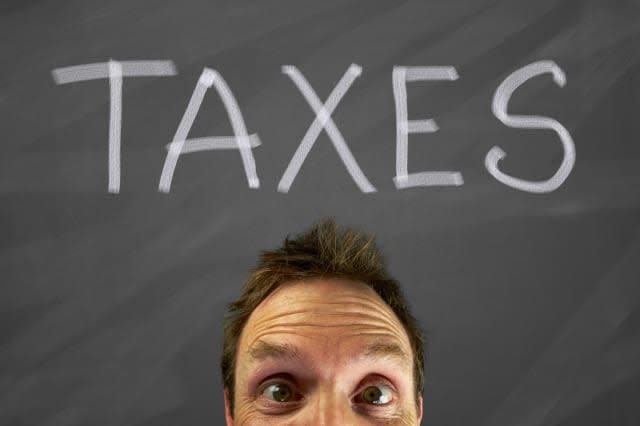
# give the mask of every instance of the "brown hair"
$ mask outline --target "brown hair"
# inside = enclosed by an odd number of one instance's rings
[[[395,313],[406,331],[412,348],[414,364],[413,368],[416,402],[423,392],[424,352],[423,348],[424,340],[419,325],[410,312],[399,285],[386,271],[379,251],[375,245],[374,239],[352,229],[339,229],[333,220],[329,219],[317,224],[307,231],[291,239],[287,237],[281,247],[275,250],[262,252],[258,264],[253,270],[245,284],[240,299],[229,304],[224,326],[224,338],[221,365],[223,384],[228,393],[231,413],[233,413],[235,383],[235,365],[240,335],[253,310],[270,294],[283,283],[294,281],[303,281],[318,278],[341,278],[364,283],[374,290]]]

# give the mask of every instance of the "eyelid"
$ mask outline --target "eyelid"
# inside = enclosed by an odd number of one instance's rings
[[[294,380],[287,374],[273,374],[261,380],[259,384],[256,388],[257,390],[256,394],[260,394],[268,387],[275,384],[285,384],[289,385],[293,388],[297,386]]]
[[[268,377],[261,382],[259,386],[256,387],[255,397],[256,401],[262,401],[267,404],[278,405],[280,406],[295,405],[301,402],[304,398],[299,386],[296,383],[289,375],[276,374]],[[284,384],[291,388],[294,400],[287,402],[279,402],[264,396],[264,392],[271,386],[276,385],[282,385]]]
[[[280,375],[274,375],[264,380],[255,388],[254,400],[255,408],[264,415],[284,415],[295,411],[304,405],[304,396],[300,389],[293,380],[287,378]],[[284,384],[291,388],[293,399],[287,402],[279,402],[273,399],[267,397],[263,394],[269,387],[276,384]]]
[[[378,375],[373,375],[375,376],[370,376],[361,381],[351,399],[357,404],[366,406],[374,408],[377,407],[384,407],[388,406],[392,404],[396,401],[398,397],[398,393],[396,387],[392,384],[390,380]],[[376,386],[388,388],[391,392],[392,396],[391,400],[388,403],[376,405],[377,404],[369,404],[365,402],[357,402],[356,400],[368,386]]]

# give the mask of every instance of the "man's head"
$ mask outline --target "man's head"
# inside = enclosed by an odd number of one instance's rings
[[[247,424],[418,424],[422,415],[423,369],[423,339],[416,321],[410,313],[397,282],[388,275],[372,239],[352,230],[341,230],[331,221],[325,221],[293,239],[287,238],[280,249],[262,253],[259,263],[250,276],[239,299],[230,305],[225,324],[222,364],[227,424]]]

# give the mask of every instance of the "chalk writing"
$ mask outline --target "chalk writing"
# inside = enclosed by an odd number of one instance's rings
[[[169,193],[178,158],[184,154],[210,150],[239,149],[249,188],[258,189],[260,185],[252,149],[262,144],[257,134],[249,135],[239,106],[229,86],[217,71],[205,67],[197,83],[171,143],[165,146],[167,152],[157,191]],[[499,121],[509,127],[518,128],[554,130],[560,139],[563,149],[563,160],[554,175],[544,181],[529,181],[505,174],[498,167],[498,162],[507,156],[499,146],[492,147],[485,157],[485,167],[496,180],[512,188],[531,193],[546,193],[554,191],[566,181],[574,166],[576,155],[574,142],[568,130],[556,120],[548,117],[529,115],[511,115],[507,113],[508,100],[516,89],[530,79],[549,72],[558,86],[563,87],[566,83],[565,73],[554,61],[544,60],[529,64],[511,73],[497,88],[492,101],[492,112]],[[279,192],[287,193],[322,130],[326,131],[340,158],[358,187],[363,193],[377,192],[357,163],[344,138],[332,118],[332,114],[348,90],[362,73],[362,66],[351,64],[323,104],[310,84],[296,67],[291,65],[282,66],[282,72],[292,80],[316,115],[292,157],[277,186]],[[408,173],[408,135],[414,133],[433,133],[439,129],[434,119],[409,120],[407,108],[407,83],[418,81],[455,81],[460,77],[454,66],[393,66],[392,83],[396,116],[396,174],[393,181],[397,189],[424,186],[459,186],[465,183],[460,171],[427,171],[415,173]],[[120,188],[120,141],[122,114],[122,83],[124,77],[144,77],[177,75],[173,61],[111,61],[53,69],[52,74],[57,85],[99,79],[109,79],[110,91],[109,152],[109,166],[108,192],[118,193]],[[200,138],[187,138],[208,89],[214,85],[225,107],[235,136],[215,136]]]
[[[162,171],[159,186],[159,191],[169,193],[174,171],[179,157],[183,152],[184,143],[190,141],[186,139],[208,88],[215,85],[229,116],[235,135],[234,139],[241,154],[245,171],[250,188],[259,188],[260,185],[256,170],[255,161],[251,149],[251,141],[246,129],[245,123],[236,100],[225,81],[219,73],[206,67],[200,77],[171,144]],[[190,146],[189,152],[219,148],[214,139],[208,143]],[[253,139],[258,139],[256,135]]]
[[[512,94],[518,87],[531,78],[544,73],[551,73],[556,84],[562,87],[566,84],[566,77],[563,71],[552,61],[539,61],[520,68],[507,77],[498,87],[494,95],[492,106],[493,114],[508,127],[538,129],[552,129],[557,133],[561,140],[564,152],[563,159],[559,168],[553,176],[545,181],[536,182],[528,181],[510,176],[500,171],[497,166],[498,161],[506,157],[506,153],[499,147],[495,146],[488,152],[485,158],[485,165],[490,174],[506,185],[523,191],[535,193],[545,193],[554,191],[564,182],[569,175],[575,163],[575,146],[571,136],[564,126],[552,118],[537,116],[513,115],[507,114],[507,105]]]
[[[430,133],[439,130],[434,119],[418,120],[408,120],[406,83],[411,81],[444,80],[454,81],[458,79],[458,74],[455,68],[450,66],[440,67],[430,66],[432,67],[394,67],[392,74],[392,80],[396,111],[396,176],[393,180],[398,189],[418,186],[451,185],[463,185],[463,178],[460,172],[432,172],[408,173],[408,133]]]
[[[122,114],[122,77],[139,77],[170,76],[177,75],[173,61],[118,61],[110,60],[109,62],[79,65],[55,69],[51,72],[57,85],[84,81],[109,78],[110,88],[109,150],[108,163],[108,193],[119,193],[120,187],[121,126]]]
[[[351,85],[362,72],[362,68],[355,64],[351,64],[328,98],[323,106],[316,94],[307,81],[295,66],[283,66],[282,71],[292,79],[317,116],[307,131],[281,179],[278,185],[278,191],[286,193],[318,136],[322,128],[325,128],[342,161],[346,166],[350,174],[362,192],[375,192],[376,190],[367,179],[348,148],[344,139],[331,117],[332,113]]]

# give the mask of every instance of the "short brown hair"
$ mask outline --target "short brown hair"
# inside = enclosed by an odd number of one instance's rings
[[[318,223],[306,232],[298,235],[294,238],[287,237],[281,247],[272,251],[263,251],[256,266],[245,283],[241,296],[238,300],[229,304],[224,326],[224,338],[221,365],[223,384],[227,391],[231,413],[233,413],[235,384],[235,368],[238,347],[241,333],[251,314],[258,305],[279,286],[287,282],[311,280],[317,278],[341,278],[364,283],[375,291],[379,296],[395,313],[404,327],[412,348],[414,363],[413,368],[416,402],[423,393],[424,349],[424,339],[418,323],[411,313],[398,283],[386,271],[381,255],[375,244],[374,238],[352,229],[341,229],[330,219]]]

